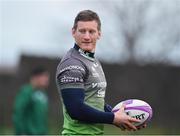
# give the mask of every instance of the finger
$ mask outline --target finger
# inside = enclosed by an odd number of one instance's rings
[[[137,129],[132,123],[128,122],[126,122],[126,124],[128,127],[129,128],[134,130],[138,130]]]
[[[127,128],[122,125],[120,125],[119,128],[123,131],[127,130],[125,129]]]
[[[121,106],[119,111],[122,112],[124,112],[125,106],[127,105],[123,104],[121,105],[123,106]]]
[[[133,130],[131,128],[130,129],[128,125],[124,125],[128,131],[129,131]]]
[[[147,126],[147,124],[145,124],[141,127],[146,128]]]
[[[143,124],[139,126],[136,128],[142,129],[140,128],[144,128],[148,125],[145,124]]]
[[[137,119],[130,117],[129,118],[130,123],[131,122],[140,123],[141,121]]]
[[[140,126],[135,127],[139,130],[143,127],[141,126]]]
[[[125,129],[126,130],[130,131],[130,128],[125,124],[122,125]]]
[[[123,131],[127,130],[126,129],[122,124],[120,125],[115,125]]]

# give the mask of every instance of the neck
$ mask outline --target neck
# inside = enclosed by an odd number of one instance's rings
[[[74,47],[75,49],[81,53],[82,53],[88,57],[93,58],[94,58],[94,54],[96,53],[87,51],[82,50],[75,42]]]
[[[36,82],[33,81],[35,80],[31,80],[30,83],[34,89],[37,89],[38,87],[36,83]]]

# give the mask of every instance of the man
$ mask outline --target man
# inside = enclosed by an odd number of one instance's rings
[[[97,14],[89,9],[82,11],[76,16],[72,30],[72,35],[75,40],[75,44],[73,48],[68,51],[61,61],[57,68],[56,78],[59,91],[62,97],[63,103],[63,108],[64,122],[62,134],[67,135],[79,134],[80,135],[84,134],[93,135],[103,134],[103,124],[113,124],[118,127],[121,127],[121,129],[134,130],[138,129],[131,123],[135,122],[139,122],[139,121],[125,114],[124,109],[124,105],[117,113],[112,113],[107,106],[104,101],[106,86],[106,80],[100,63],[94,56],[96,45],[97,40],[100,39],[101,33],[101,23],[99,18]]]
[[[47,121],[48,115],[47,117],[48,111],[48,100],[44,90],[48,85],[49,83],[49,73],[44,68],[40,67],[38,67],[33,70],[30,77],[30,83],[27,84],[23,86],[22,87],[19,92],[15,100],[14,110],[13,117],[13,121],[15,128],[15,134],[20,135],[34,135],[47,134]]]

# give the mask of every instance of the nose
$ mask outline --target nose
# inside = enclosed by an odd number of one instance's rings
[[[90,35],[89,32],[86,32],[84,36],[85,41],[86,40],[89,40],[90,39]]]

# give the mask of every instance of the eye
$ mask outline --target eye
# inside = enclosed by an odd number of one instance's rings
[[[90,34],[94,34],[96,31],[92,30],[89,31]]]
[[[86,32],[86,30],[84,29],[80,29],[79,32],[83,34],[87,33]]]

